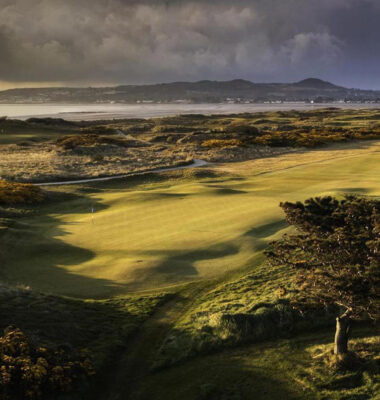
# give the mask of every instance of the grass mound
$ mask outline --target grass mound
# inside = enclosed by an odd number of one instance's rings
[[[4,180],[0,180],[0,204],[8,205],[27,204],[38,203],[44,200],[45,196],[44,192],[37,186],[29,184],[18,183],[10,182]]]
[[[193,308],[179,320],[174,328],[165,339],[157,354],[156,367],[171,365],[201,354],[206,354],[224,347],[230,347],[247,343],[253,343],[292,336],[298,333],[331,326],[335,323],[335,314],[336,310],[332,307],[324,309],[320,308],[312,308],[304,309],[302,313],[292,307],[292,301],[294,294],[294,271],[286,268],[274,268],[264,264],[260,267],[256,267],[256,272],[218,286],[197,300]]]
[[[59,138],[56,142],[57,145],[67,150],[75,148],[79,146],[92,146],[106,144],[110,145],[114,145],[124,147],[126,146],[126,141],[117,138],[102,136],[95,134],[85,134],[81,135],[76,135],[68,136],[61,138]]]

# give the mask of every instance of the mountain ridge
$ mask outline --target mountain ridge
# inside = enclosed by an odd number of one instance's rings
[[[36,102],[49,103],[54,102],[97,103],[118,102],[125,103],[148,102],[179,102],[202,103],[224,102],[228,101],[237,102],[292,101],[315,101],[322,102],[347,101],[380,101],[380,91],[373,90],[349,89],[318,78],[307,78],[296,82],[286,83],[257,83],[242,79],[236,79],[225,81],[202,80],[194,82],[183,81],[153,84],[135,85],[123,85],[100,87],[67,87],[11,89],[0,91],[0,103],[32,103]]]

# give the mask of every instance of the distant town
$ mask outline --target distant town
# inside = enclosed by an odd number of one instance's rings
[[[269,103],[380,103],[380,91],[345,88],[316,78],[309,78],[295,83],[255,83],[240,79],[229,81],[178,82],[149,85],[128,85],[108,87],[68,88],[63,87],[49,88],[32,88],[4,90],[0,92],[0,103],[10,103],[14,104],[27,103],[112,103],[145,104],[178,103],[182,104],[201,103],[221,103],[234,104]]]

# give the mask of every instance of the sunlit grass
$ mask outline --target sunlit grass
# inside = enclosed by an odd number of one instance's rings
[[[218,175],[211,178],[190,177],[148,182],[142,180],[140,185],[124,181],[95,185],[75,199],[52,204],[41,209],[39,215],[23,219],[23,227],[12,230],[2,238],[8,253],[5,274],[10,281],[26,283],[38,289],[80,296],[104,296],[133,290],[157,288],[183,282],[214,277],[243,267],[253,259],[259,264],[259,255],[268,242],[278,237],[284,232],[283,216],[278,205],[280,201],[295,201],[318,195],[347,193],[379,195],[380,166],[378,151],[380,145],[373,143],[355,150],[351,147],[281,156],[276,158],[231,164],[219,168]]]

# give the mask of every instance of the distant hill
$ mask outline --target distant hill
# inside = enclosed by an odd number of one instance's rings
[[[216,81],[204,80],[196,82],[179,82],[145,85],[122,85],[113,87],[91,88],[45,88],[13,89],[0,92],[0,103],[63,102],[67,103],[124,102],[128,103],[145,102],[191,102],[195,103],[210,102],[240,102],[287,101],[302,101],[331,102],[340,100],[353,101],[380,101],[380,91],[376,91],[346,88],[315,78],[309,78],[293,83],[254,83],[250,81],[239,79],[228,81]]]

